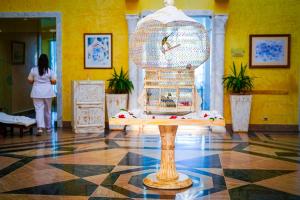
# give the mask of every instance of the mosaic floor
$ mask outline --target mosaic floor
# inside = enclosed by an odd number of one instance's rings
[[[0,200],[10,199],[25,200],[29,199],[72,200],[156,199],[203,200],[241,200],[245,199],[256,200],[300,200],[300,136],[294,133],[280,133],[252,132],[248,134],[219,133],[213,132],[210,138],[206,129],[195,130],[179,130],[176,140],[176,161],[178,171],[185,173],[194,181],[192,187],[180,190],[161,190],[148,188],[142,184],[142,179],[159,168],[160,158],[160,139],[157,130],[147,130],[142,133],[131,131],[124,132],[114,131],[107,133],[105,138],[95,134],[75,134],[67,130],[60,130],[39,137],[27,135],[20,139],[16,133],[14,137],[0,137]]]

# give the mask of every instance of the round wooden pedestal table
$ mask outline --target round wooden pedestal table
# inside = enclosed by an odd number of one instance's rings
[[[176,125],[159,125],[160,134],[161,140],[161,157],[160,170],[156,173],[149,174],[143,181],[145,185],[153,188],[166,189],[179,189],[188,187],[192,185],[192,181],[187,175],[180,173],[176,172],[175,155],[174,157],[175,139],[178,126]]]
[[[137,118],[109,118],[109,124],[116,125],[157,125],[159,126],[161,141],[161,160],[159,172],[150,174],[142,181],[145,185],[153,188],[166,189],[180,189],[188,187],[192,185],[192,181],[187,175],[180,173],[176,171],[175,157],[174,153],[176,132],[177,132],[178,125],[186,125],[209,126],[207,127],[216,126],[225,126],[225,119],[216,119],[212,120],[208,119],[178,119],[158,118],[152,119],[145,117],[141,117]],[[209,138],[211,133],[211,128],[209,128]]]

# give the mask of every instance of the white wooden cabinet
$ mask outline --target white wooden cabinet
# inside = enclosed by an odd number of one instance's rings
[[[72,123],[73,131],[76,133],[104,133],[105,123],[105,85],[104,81],[99,81],[82,80],[78,81],[72,81],[72,110],[73,114]]]

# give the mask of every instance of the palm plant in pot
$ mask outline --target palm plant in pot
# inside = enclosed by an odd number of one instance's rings
[[[233,66],[231,69],[232,73],[223,77],[223,83],[227,91],[231,92],[230,97],[231,110],[232,122],[232,127],[234,132],[248,132],[249,124],[250,114],[252,99],[251,91],[253,87],[253,81],[254,77],[250,77],[250,76],[246,74],[247,65],[241,64],[239,72],[237,71],[235,63],[233,61]]]
[[[106,103],[107,107],[108,115],[109,118],[114,116],[115,115],[122,109],[127,109],[128,107],[128,95],[134,88],[132,81],[129,79],[128,72],[124,72],[123,68],[122,67],[119,73],[114,69],[114,71],[112,75],[112,78],[108,79],[109,84],[108,85],[108,94],[106,94]],[[115,126],[109,125],[109,129],[113,129],[117,130],[124,129],[124,126]]]

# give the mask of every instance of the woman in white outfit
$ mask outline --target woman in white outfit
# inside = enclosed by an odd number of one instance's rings
[[[28,81],[33,85],[31,93],[31,97],[33,100],[34,105],[36,114],[37,126],[37,134],[39,137],[45,128],[48,133],[52,132],[51,131],[51,109],[52,99],[55,95],[52,85],[56,84],[56,77],[54,73],[50,68],[48,58],[46,54],[41,54],[38,61],[38,67],[32,68],[28,77]]]

